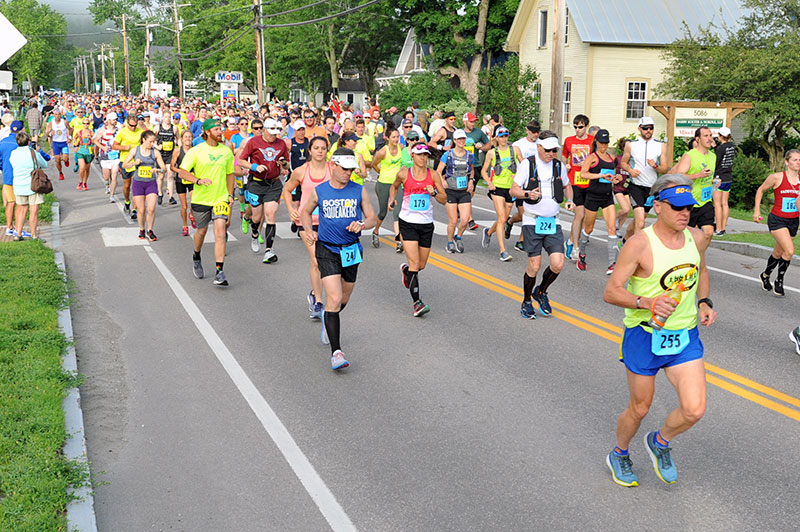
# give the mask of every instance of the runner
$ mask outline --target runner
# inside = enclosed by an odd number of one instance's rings
[[[159,171],[164,172],[166,167],[160,153],[155,146],[157,135],[148,129],[142,133],[139,146],[129,152],[122,164],[123,170],[134,169],[133,174],[132,192],[135,208],[147,217],[146,230],[144,216],[138,216],[139,232],[139,239],[147,238],[153,242],[158,239],[153,231],[157,198],[158,194],[157,179],[154,174]]]
[[[131,210],[130,194],[131,186],[131,179],[133,176],[133,172],[126,171],[121,165],[124,160],[127,159],[129,153],[140,144],[142,134],[145,130],[139,126],[139,117],[134,113],[130,113],[127,118],[125,126],[120,129],[113,142],[113,149],[120,152],[120,165],[123,181],[124,213],[130,213],[131,219],[137,219],[137,214],[136,209]]]
[[[497,232],[500,255],[499,259],[504,262],[512,260],[512,256],[506,251],[503,229],[511,211],[514,201],[509,192],[517,169],[517,162],[522,160],[519,150],[508,145],[509,131],[504,126],[497,129],[495,141],[497,145],[488,153],[482,169],[482,178],[488,183],[489,195],[492,199],[497,216],[497,220],[489,227],[483,229],[482,246],[487,250],[491,241],[491,235]]]
[[[55,160],[57,169],[59,174],[59,180],[64,180],[62,165],[69,165],[69,150],[68,143],[70,136],[69,126],[66,120],[62,118],[60,109],[56,108],[53,113],[53,119],[47,123],[46,131],[46,135],[50,143],[52,156]]]
[[[362,260],[363,248],[359,240],[362,230],[371,228],[377,220],[366,190],[360,185],[351,180],[350,176],[357,166],[353,151],[346,148],[338,148],[331,160],[331,179],[327,182],[309,187],[303,197],[305,201],[300,213],[306,246],[315,247],[315,255],[326,296],[322,325],[321,339],[331,347],[331,370],[339,370],[350,366],[341,349],[340,338],[340,314],[349,301],[357,279],[358,265]],[[313,211],[318,211],[318,225],[313,222]],[[317,166],[324,163],[312,154]]]
[[[245,197],[245,181],[250,171],[239,166],[238,161],[247,142],[253,135],[261,135],[263,131],[263,121],[257,118],[253,118],[250,129],[253,133],[248,133],[248,124],[247,119],[240,119],[238,123],[239,131],[230,138],[229,145],[234,152],[235,170],[235,180],[238,199],[241,224],[241,229],[243,234],[247,234],[249,230],[249,223],[245,218],[245,212],[247,207],[247,203]]]
[[[88,191],[88,179],[93,158],[92,150],[94,133],[91,128],[91,119],[88,117],[83,117],[74,131],[73,143],[76,148],[75,158],[79,168],[79,182],[76,188],[78,190]]]
[[[297,120],[293,125],[294,134],[291,139],[287,138],[285,140],[287,150],[290,155],[290,171],[293,171],[307,162],[309,156],[308,152],[309,140],[305,136],[306,126],[303,121]],[[291,197],[292,205],[295,210],[299,209],[302,190],[299,186],[291,189]],[[291,229],[292,233],[299,233],[299,226],[292,220]],[[286,181],[290,179],[291,174],[288,174]]]
[[[283,200],[287,207],[292,222],[298,225],[300,232],[304,231],[301,218],[301,212],[311,196],[311,191],[317,186],[330,180],[331,176],[331,165],[326,162],[327,146],[327,137],[316,137],[309,142],[309,161],[293,170],[282,191]],[[309,243],[308,239],[302,238],[310,258],[310,270],[311,290],[307,299],[311,319],[320,319],[323,310],[322,295],[322,283],[313,242]],[[300,198],[299,209],[293,205],[291,191],[300,188],[302,192]],[[312,213],[313,231],[317,232],[319,222],[318,209],[314,209]]]
[[[691,192],[692,181],[683,175],[668,174],[658,179],[651,190],[656,197],[654,209],[658,217],[655,224],[636,234],[623,246],[616,268],[609,279],[604,296],[605,302],[625,308],[625,329],[620,349],[620,360],[625,364],[629,391],[629,405],[618,418],[616,447],[607,455],[606,462],[611,471],[614,482],[623,486],[638,486],[638,478],[633,471],[628,448],[642,421],[649,412],[654,393],[656,375],[661,367],[678,393],[679,407],[672,411],[661,428],[644,436],[645,449],[650,457],[657,475],[665,483],[674,483],[677,479],[677,471],[671,455],[670,441],[696,424],[704,415],[706,403],[706,384],[704,363],[702,359],[704,348],[698,334],[698,322],[708,327],[714,323],[717,317],[709,296],[710,285],[705,256],[708,240],[701,231],[687,227],[691,208],[697,203]],[[661,329],[650,327],[648,319],[664,323]]]
[[[639,138],[626,144],[620,164],[621,170],[629,173],[631,177],[631,182],[628,188],[630,199],[634,214],[634,222],[628,228],[624,239],[630,238],[633,234],[644,229],[646,216],[652,208],[653,200],[650,190],[661,172],[665,173],[668,169],[667,145],[652,138],[654,133],[655,121],[650,117],[640,117],[638,125]]]
[[[622,180],[622,176],[616,173],[616,161],[608,152],[608,147],[610,140],[609,132],[604,129],[599,129],[592,145],[592,151],[583,164],[580,171],[580,176],[589,180],[589,185],[586,191],[584,207],[585,214],[581,236],[578,260],[576,264],[579,271],[586,271],[587,267],[586,258],[590,240],[590,236],[593,232],[598,210],[602,210],[602,214],[607,228],[607,242],[608,264],[606,274],[610,275],[614,269],[618,251],[616,229],[616,213],[613,195],[613,186]]]
[[[539,138],[541,129],[540,123],[534,119],[529,122],[526,126],[526,137],[518,139],[511,145],[518,150],[522,158],[525,159],[538,156],[538,146],[537,142]],[[504,235],[506,240],[510,239],[512,230],[515,223],[522,221],[524,214],[524,201],[516,198],[515,203],[518,211],[506,222]],[[520,236],[514,247],[517,251],[524,252],[525,250],[523,245],[524,235],[520,231]]]
[[[102,127],[98,128],[95,133],[94,142],[97,149],[105,188],[105,193],[109,195],[109,199],[112,204],[115,200],[114,194],[116,190],[116,182],[119,169],[119,152],[113,149],[113,141],[119,129],[117,120],[117,116],[115,112],[109,112],[105,117],[105,121]]]
[[[800,194],[800,150],[792,149],[786,152],[785,159],[786,171],[775,173],[768,176],[756,192],[753,219],[757,222],[763,220],[760,211],[762,197],[766,191],[772,190],[775,198],[774,204],[768,216],[767,225],[776,243],[767,261],[766,269],[760,274],[762,288],[766,291],[773,291],[776,296],[784,296],[784,277],[794,253],[794,244],[793,240],[797,233],[799,220],[797,201]],[[773,286],[770,281],[770,275],[777,265],[778,272]]]
[[[573,210],[572,191],[565,167],[558,158],[559,141],[554,135],[538,141],[537,153],[521,161],[510,192],[512,196],[523,200],[524,210],[522,225],[524,235],[523,244],[528,255],[528,261],[526,271],[523,277],[523,300],[520,311],[522,316],[527,319],[535,319],[536,315],[530,297],[535,299],[543,315],[549,316],[552,312],[547,291],[564,267],[564,239],[559,219],[560,204],[566,196],[565,209]],[[537,285],[536,280],[541,264],[542,248],[548,253],[549,264],[543,273],[541,284]]]
[[[713,140],[711,129],[705,126],[697,129],[694,136],[695,143],[693,148],[684,154],[678,164],[670,170],[670,173],[677,173],[686,175],[693,180],[693,187],[692,192],[697,202],[697,206],[692,209],[689,226],[698,228],[702,230],[707,240],[711,240],[714,230],[714,207],[712,203],[713,193],[713,179],[716,163],[716,153],[712,150]]]
[[[466,149],[473,153],[474,165],[471,170],[472,174],[473,186],[471,196],[474,196],[476,190],[481,177],[482,160],[486,153],[492,146],[489,137],[480,129],[474,128],[478,118],[471,112],[468,112],[463,115],[464,130],[467,135],[467,139]],[[468,223],[468,229],[473,230],[478,230],[478,224],[471,218]]]
[[[458,129],[453,134],[454,148],[444,154],[437,168],[437,172],[444,177],[447,199],[446,207],[448,216],[448,239],[445,250],[449,253],[464,253],[464,248],[462,238],[472,216],[471,194],[473,193],[474,183],[471,176],[474,167],[473,154],[466,150],[467,135],[464,130]]]
[[[302,114],[306,129],[305,135],[310,139],[319,136],[323,136],[327,138],[328,132],[321,126],[317,124],[316,119],[317,115],[312,109],[305,109]]]
[[[387,145],[376,152],[373,162],[373,167],[379,174],[375,189],[378,200],[378,220],[372,233],[372,245],[376,248],[380,247],[379,234],[380,228],[388,212],[390,190],[402,166],[402,149],[399,145],[400,133],[395,129],[388,129],[386,134]],[[403,242],[401,238],[399,224],[399,210],[393,212],[396,247],[396,252],[400,254],[403,250]],[[396,196],[392,198],[395,203],[402,200],[402,190],[398,190]]]
[[[363,185],[364,180],[367,175],[367,168],[366,163],[362,155],[357,150],[358,141],[360,140],[356,133],[350,130],[345,130],[339,140],[337,149],[343,147],[354,151],[358,166],[351,175],[351,179],[357,183]]]
[[[234,166],[233,155],[230,149],[222,144],[222,127],[217,119],[207,119],[202,126],[202,138],[206,141],[187,151],[178,170],[180,178],[197,186],[193,192],[191,206],[198,230],[194,233],[193,260],[193,271],[196,278],[202,279],[204,275],[201,258],[201,251],[209,223],[213,223],[214,239],[214,252],[216,263],[216,271],[213,284],[219,286],[228,286],[228,281],[223,270],[226,251],[227,221],[230,214],[230,207],[233,201],[234,175]]]
[[[565,139],[562,154],[562,158],[568,166],[568,174],[573,191],[575,207],[575,213],[570,234],[565,246],[565,257],[570,260],[577,260],[580,251],[574,249],[576,243],[579,239],[585,213],[584,207],[586,192],[589,185],[588,179],[581,177],[580,173],[582,165],[590,153],[593,137],[588,134],[589,119],[586,115],[578,114],[573,118],[573,124],[576,134]]]
[[[180,135],[178,127],[170,122],[170,110],[165,106],[163,113],[163,118],[156,129],[157,134],[156,147],[160,152],[161,157],[163,161],[171,161],[175,145],[179,140]],[[160,206],[163,201],[164,184],[166,181],[170,205],[175,205],[177,202],[174,197],[174,180],[171,172],[171,168],[167,167],[166,172],[158,174],[157,182],[158,188],[158,197],[157,202]]]
[[[732,169],[736,153],[736,146],[732,141],[731,130],[724,126],[718,130],[719,142],[715,149],[715,153],[717,157],[717,163],[715,171],[714,182],[713,200],[715,211],[715,218],[717,221],[717,230],[714,235],[721,236],[726,234],[727,223],[729,216],[729,206],[728,201],[732,183]]]
[[[74,168],[74,172],[79,173],[79,157],[77,149],[79,146],[76,133],[82,129],[84,125],[84,119],[88,120],[88,124],[91,130],[91,119],[86,116],[85,108],[82,106],[78,106],[75,110],[75,115],[69,120],[69,127],[70,137],[73,141],[73,145],[76,149],[74,157],[75,164]]]
[[[277,263],[278,257],[272,249],[276,233],[276,216],[283,186],[280,177],[289,171],[287,144],[276,136],[280,133],[280,126],[276,121],[269,119],[265,122],[263,134],[249,139],[241,153],[238,163],[241,168],[250,168],[245,196],[250,206],[251,242],[251,249],[255,254],[260,252],[259,236],[262,220],[266,221],[264,236],[266,247],[263,263]]]
[[[192,202],[187,197],[188,193],[192,192],[194,185],[189,181],[183,180],[178,176],[179,170],[186,153],[192,148],[192,143],[194,138],[191,130],[185,129],[181,136],[181,145],[178,150],[173,150],[173,153],[170,166],[173,172],[175,183],[174,187],[179,197],[180,203],[180,214],[182,221],[182,236],[189,236],[189,231],[187,221],[187,211],[192,228],[196,228],[195,220],[187,206]]]
[[[433,160],[435,167],[438,167],[441,157],[444,153],[452,148],[452,136],[456,128],[456,115],[452,112],[447,112],[443,114],[444,121],[444,125],[435,132],[430,141],[430,148],[433,148],[434,155]]]
[[[439,173],[427,168],[430,151],[426,144],[417,144],[412,149],[414,166],[409,169],[403,169],[399,171],[389,193],[392,199],[389,205],[390,210],[397,208],[396,194],[402,185],[403,197],[399,217],[399,225],[404,243],[404,248],[408,263],[401,265],[402,280],[404,287],[409,289],[414,306],[412,315],[419,317],[429,312],[431,308],[420,300],[419,274],[426,266],[430,253],[434,228],[433,207],[430,199],[435,198],[441,205],[447,202],[447,195]]]
[[[623,230],[629,216],[631,209],[631,205],[629,188],[630,184],[630,174],[626,171],[622,169],[622,160],[626,145],[631,141],[626,137],[621,137],[617,143],[617,154],[615,158],[616,173],[622,176],[621,180],[614,184],[613,190],[615,199],[620,208],[617,213],[616,226],[617,246],[621,247],[620,243],[625,234]]]

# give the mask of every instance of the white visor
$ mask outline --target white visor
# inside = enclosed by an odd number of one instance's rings
[[[358,164],[354,155],[335,155],[331,157],[331,162],[336,164],[343,168],[348,169],[354,169],[358,168]]]

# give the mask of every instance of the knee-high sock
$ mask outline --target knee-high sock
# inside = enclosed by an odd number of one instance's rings
[[[580,241],[580,252],[582,255],[586,255],[589,243],[590,238],[588,234],[583,230],[581,230]]]
[[[540,285],[540,290],[545,293],[551,285],[555,281],[559,274],[552,271],[549,266],[548,266],[543,273],[542,281]]]
[[[764,271],[765,275],[769,276],[778,264],[778,263],[780,259],[776,258],[771,255],[770,255],[767,260],[767,265]]]
[[[418,271],[414,271],[408,270],[407,274],[409,281],[409,289],[412,300],[416,303],[420,299],[419,294],[419,290]]]
[[[267,223],[265,229],[264,235],[265,243],[267,249],[271,249],[273,245],[276,232],[276,225]]]
[[[252,238],[256,238],[257,240],[260,230],[260,222],[255,222],[251,221],[250,224],[251,228],[251,232]]]
[[[618,237],[614,233],[608,235],[607,244],[608,260],[609,264],[615,263],[617,258],[618,250],[617,245]]]
[[[790,265],[790,261],[781,258],[778,262],[778,272],[776,278],[783,281],[786,271]]]
[[[330,344],[331,352],[332,353],[341,348],[340,343],[340,318],[339,311],[335,312],[325,311],[324,316],[325,327]]]
[[[535,287],[536,281],[536,277],[531,277],[525,271],[523,278],[523,301],[527,302],[531,301],[531,295]]]

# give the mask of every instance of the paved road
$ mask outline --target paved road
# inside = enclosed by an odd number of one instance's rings
[[[800,362],[786,336],[795,324],[800,272],[790,267],[784,300],[763,293],[755,281],[762,261],[712,249],[709,254],[713,298],[721,319],[701,335],[708,351],[709,409],[699,425],[673,443],[681,480],[671,487],[657,480],[637,438],[630,448],[641,487],[627,490],[612,483],[603,458],[614,443],[615,417],[627,402],[623,366],[616,361],[622,311],[603,303],[605,248],[599,241],[590,251],[588,272],[580,273],[571,262],[550,291],[557,313],[529,322],[518,315],[524,257],[513,250],[514,261],[499,263],[496,244],[483,251],[477,235],[467,237],[463,256],[443,253],[444,237],[435,236],[433,260],[421,276],[421,295],[433,311],[420,320],[411,317],[411,299],[399,281],[401,257],[386,245],[376,250],[367,244],[354,298],[342,315],[343,347],[352,366],[340,375],[329,370],[328,350],[319,343],[319,323],[308,319],[305,297],[308,291],[307,254],[297,238],[286,233],[287,217],[283,210],[278,264],[263,265],[234,225],[225,269],[232,286],[223,290],[191,277],[190,240],[181,236],[177,207],[158,207],[155,244],[140,243],[135,229],[103,192],[94,167],[88,193],[75,191],[76,175],[55,184],[62,211],[61,244],[76,291],[73,315],[80,371],[87,377],[82,392],[99,527],[104,531],[273,531],[360,530],[364,531],[611,530],[789,530],[797,527],[797,463],[800,414]],[[646,428],[657,427],[677,400],[663,375]],[[477,197],[476,219],[490,222],[489,200]],[[213,266],[211,244],[203,248],[206,268]],[[437,221],[446,222],[444,208],[435,207]]]

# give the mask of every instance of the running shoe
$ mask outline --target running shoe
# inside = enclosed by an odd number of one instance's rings
[[[773,293],[777,296],[785,296],[785,293],[783,285],[783,279],[779,278],[775,278],[777,279],[774,282],[773,289]]]
[[[473,219],[468,222],[468,229],[473,231],[477,230],[479,226],[475,220]]]
[[[565,257],[569,260],[573,260],[573,244],[569,239],[565,244]]]
[[[403,253],[403,243],[401,240],[397,240],[396,247],[396,253],[398,254]]]
[[[348,367],[349,365],[348,361],[344,357],[342,350],[336,350],[331,357],[331,367],[333,371],[343,369]]]
[[[26,240],[25,239],[25,238],[21,236],[16,235],[13,237],[13,241],[17,242]]]
[[[250,244],[251,250],[253,253],[259,253],[260,249],[258,238],[251,238],[250,240]]]
[[[265,252],[263,259],[263,263],[267,264],[272,263],[278,262],[278,258],[276,254],[271,249],[267,249]]]
[[[614,245],[616,246],[618,251],[621,251],[625,243],[625,239],[621,238],[623,237],[618,237],[618,240],[616,244]]]
[[[629,455],[622,456],[617,454],[612,450],[606,458],[606,462],[612,474],[612,480],[619,485],[627,487],[633,487],[638,486],[638,478],[632,470],[632,463]]]
[[[455,244],[457,253],[464,253],[464,247],[462,239],[460,237],[456,237]]]
[[[187,236],[189,235],[189,231],[188,226],[184,226],[182,230],[182,236]]]
[[[456,251],[456,247],[454,241],[448,241],[445,248],[446,252],[451,253],[455,253]]]
[[[76,190],[80,190],[79,191],[83,189],[82,183],[78,183],[77,188],[76,186]]]
[[[59,180],[63,180],[65,179],[63,173],[61,172],[59,172]]]
[[[114,195],[111,195],[109,199],[109,203],[116,203],[117,200],[116,199]]]
[[[772,291],[772,285],[770,281],[770,276],[764,272],[761,272],[759,276],[760,280],[761,280],[762,288],[763,290],[768,292]]]
[[[407,277],[408,265],[405,263],[400,266],[402,282],[403,286],[407,289],[409,288],[409,285]]]
[[[244,235],[248,234],[249,230],[250,223],[249,222],[246,218],[242,218],[241,226],[241,230]]]
[[[320,318],[321,322],[321,328],[320,337],[321,343],[325,345],[329,345],[330,343],[327,333],[324,320],[324,310],[321,314]]]
[[[374,248],[379,248],[380,246],[380,242],[378,234],[373,232],[372,235],[372,244]]]
[[[217,286],[228,286],[229,284],[225,275],[224,271],[220,270],[218,271],[217,271],[213,280],[213,284]]]
[[[322,303],[321,302],[317,302],[310,316],[311,319],[320,319],[322,313],[324,309],[324,307]]]
[[[505,238],[506,240],[510,239],[513,226],[514,225],[506,221],[505,228]]]
[[[21,234],[17,233],[16,230],[13,230],[13,236],[17,237],[26,238],[30,238],[32,234],[26,231],[24,229]]]
[[[7,236],[13,236],[14,232],[14,229],[12,228],[7,228],[5,234]]]
[[[504,262],[511,261],[513,257],[506,251],[504,251],[500,253],[500,255],[499,260]]]
[[[613,273],[615,266],[615,262],[609,265],[606,272],[606,275],[610,275]]]
[[[264,244],[264,240],[263,235],[259,233],[258,238],[259,245],[260,244]]]
[[[105,194],[108,195],[110,194],[110,187],[111,186],[107,185],[105,187]]]
[[[488,228],[484,228],[482,232],[482,241],[481,243],[483,248],[488,249],[489,246],[491,241],[491,235],[489,234],[489,230]]]
[[[314,290],[310,291],[307,297],[308,306],[309,312],[313,312],[315,308],[315,306],[317,302],[313,291]]]
[[[163,201],[163,195],[159,194],[157,197],[157,203],[158,205],[162,205]]]
[[[137,210],[135,209],[134,208],[131,212],[130,218],[135,221],[138,217]]]
[[[175,201],[175,198],[171,196],[168,203],[170,204],[168,205],[176,205],[178,203],[176,199]]]
[[[716,236],[722,236],[726,235],[726,231],[725,230],[715,231],[714,234]]]
[[[194,276],[198,279],[203,279],[204,277],[204,272],[201,260],[197,259],[199,260],[193,260],[193,270]]]
[[[790,332],[789,336],[790,340],[794,343],[797,354],[800,355],[800,327],[797,327]]]
[[[419,300],[414,303],[414,309],[413,314],[415,317],[419,317],[429,312],[430,311],[430,307],[422,302],[423,301]]]
[[[79,165],[76,163],[73,170],[76,174],[77,173],[79,169]]]
[[[670,452],[671,448],[668,447],[664,448],[660,447],[655,444],[656,432],[650,432],[644,435],[644,444],[647,452],[650,457],[657,475],[663,482],[670,484],[676,482],[677,478],[677,471],[674,463],[671,458]]]
[[[157,241],[157,237],[156,236],[152,230],[150,230],[147,232],[147,236],[149,240],[153,242]]]
[[[587,271],[586,256],[585,254],[580,254],[579,253],[578,258],[576,265],[578,270],[581,271]]]
[[[191,225],[192,229],[196,229],[196,224],[195,219],[191,212],[189,214],[189,218]]]
[[[523,301],[520,311],[521,315],[526,319],[532,320],[537,318],[533,307],[531,301]]]
[[[539,310],[544,316],[548,316],[552,314],[552,309],[549,303],[549,299],[546,293],[540,290],[540,286],[536,286],[532,293],[532,297],[538,304]]]
[[[144,240],[146,238],[146,234],[144,230],[140,230],[139,233],[139,238],[140,240]]]

